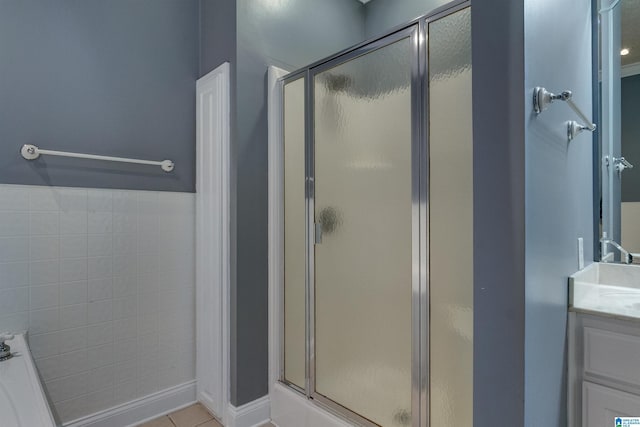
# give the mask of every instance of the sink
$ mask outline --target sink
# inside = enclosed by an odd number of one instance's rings
[[[594,263],[571,276],[569,280],[570,289],[569,300],[570,309],[595,312],[613,316],[630,317],[640,319],[640,266],[608,263]]]

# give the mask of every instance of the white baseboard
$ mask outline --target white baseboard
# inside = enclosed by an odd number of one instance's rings
[[[235,406],[229,405],[227,416],[227,427],[257,427],[269,422],[270,420],[270,400],[268,395],[261,398],[236,408]]]
[[[130,427],[169,413],[196,402],[196,381],[191,381],[186,383],[163,390],[109,409],[92,414],[64,424],[63,427]]]

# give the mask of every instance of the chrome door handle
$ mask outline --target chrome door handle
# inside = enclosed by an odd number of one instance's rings
[[[314,227],[315,231],[314,236],[314,243],[317,244],[321,244],[322,242],[322,237],[323,229],[322,224],[318,223],[314,223]]]

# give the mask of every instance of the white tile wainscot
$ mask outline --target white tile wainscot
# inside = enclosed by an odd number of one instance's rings
[[[28,330],[31,349],[55,412],[63,423],[134,400],[195,379],[195,196],[185,193],[0,185],[0,330],[19,331]]]

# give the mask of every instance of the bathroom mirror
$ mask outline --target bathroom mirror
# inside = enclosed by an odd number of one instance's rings
[[[599,243],[594,253],[599,260],[606,262],[630,262],[634,254],[638,254],[634,262],[640,262],[640,0],[593,0],[594,23],[599,29],[593,34],[600,34],[594,41],[594,111],[599,128],[594,135],[594,175],[599,184],[594,200],[594,209],[599,227],[596,231]]]

